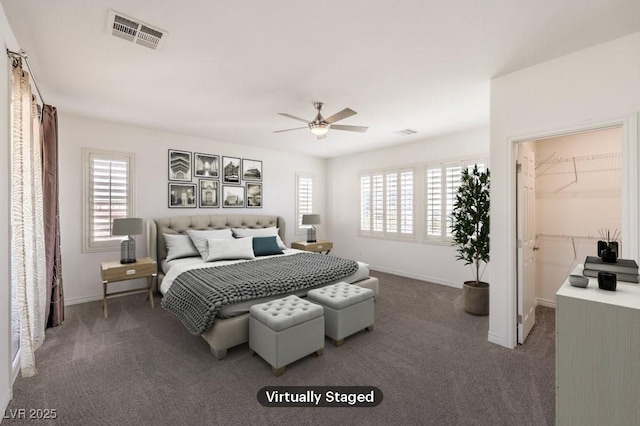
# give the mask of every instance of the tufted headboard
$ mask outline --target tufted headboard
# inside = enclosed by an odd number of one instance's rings
[[[283,217],[266,215],[246,215],[236,214],[226,215],[218,214],[215,215],[177,216],[153,219],[147,220],[147,243],[148,255],[158,263],[158,273],[159,281],[162,281],[162,270],[160,266],[161,261],[165,259],[167,254],[167,250],[163,234],[184,234],[188,229],[203,230],[231,228],[262,228],[275,227],[279,228],[279,235],[284,242],[285,240],[285,222]]]

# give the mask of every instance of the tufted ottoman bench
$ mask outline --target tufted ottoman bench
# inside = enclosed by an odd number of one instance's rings
[[[258,354],[271,365],[275,376],[279,376],[285,371],[285,366],[314,352],[319,356],[323,355],[324,345],[324,327],[323,308],[293,295],[284,298],[254,305],[250,308],[249,329],[249,345],[252,355]]]
[[[366,328],[369,332],[373,329],[374,319],[374,305],[373,301],[374,293],[371,289],[349,284],[345,282],[341,282],[307,292],[308,299],[324,307],[325,334],[332,339],[334,346],[341,346],[344,342],[344,338]]]

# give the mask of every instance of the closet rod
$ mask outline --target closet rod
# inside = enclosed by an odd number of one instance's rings
[[[24,59],[30,74],[30,76],[33,81],[38,95],[44,106],[45,103],[40,91],[34,74],[29,64],[27,52],[22,49],[18,52],[16,52],[6,49],[7,55],[15,59],[20,58]]]

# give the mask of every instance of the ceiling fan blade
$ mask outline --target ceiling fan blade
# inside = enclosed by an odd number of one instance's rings
[[[357,113],[349,108],[346,108],[341,111],[325,119],[324,121],[330,124],[357,114]]]
[[[304,126],[306,127],[302,127],[287,129],[275,131],[272,133],[280,133],[295,130],[304,129],[308,129],[308,126]]]
[[[323,135],[317,135],[317,140],[323,139],[327,137],[327,135],[325,134]]]
[[[308,120],[291,115],[287,113],[277,113],[280,115],[293,119],[304,122],[308,124],[311,120]]]
[[[366,132],[368,128],[369,127],[363,126],[343,125],[331,125],[330,129],[334,130],[341,130],[359,132]]]

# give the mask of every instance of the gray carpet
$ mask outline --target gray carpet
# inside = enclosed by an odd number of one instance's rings
[[[380,280],[380,293],[375,306],[376,323],[373,332],[364,331],[346,339],[344,346],[335,349],[327,339],[324,357],[310,356],[288,366],[283,376],[275,379],[269,366],[258,357],[251,357],[246,344],[230,349],[226,360],[216,361],[202,337],[190,335],[177,319],[158,305],[152,310],[141,294],[110,300],[108,321],[102,317],[101,301],[67,307],[64,325],[47,331],[46,341],[37,352],[38,376],[17,379],[9,409],[57,409],[57,421],[4,419],[3,424],[128,425],[243,425],[247,424],[434,425],[548,425],[554,424],[554,322],[555,310],[538,307],[537,324],[525,345],[512,351],[487,342],[488,318],[469,315],[462,311],[460,290],[381,273],[374,273]],[[377,386],[384,394],[384,401],[374,408],[266,408],[257,403],[256,392],[267,385],[352,385]]]

